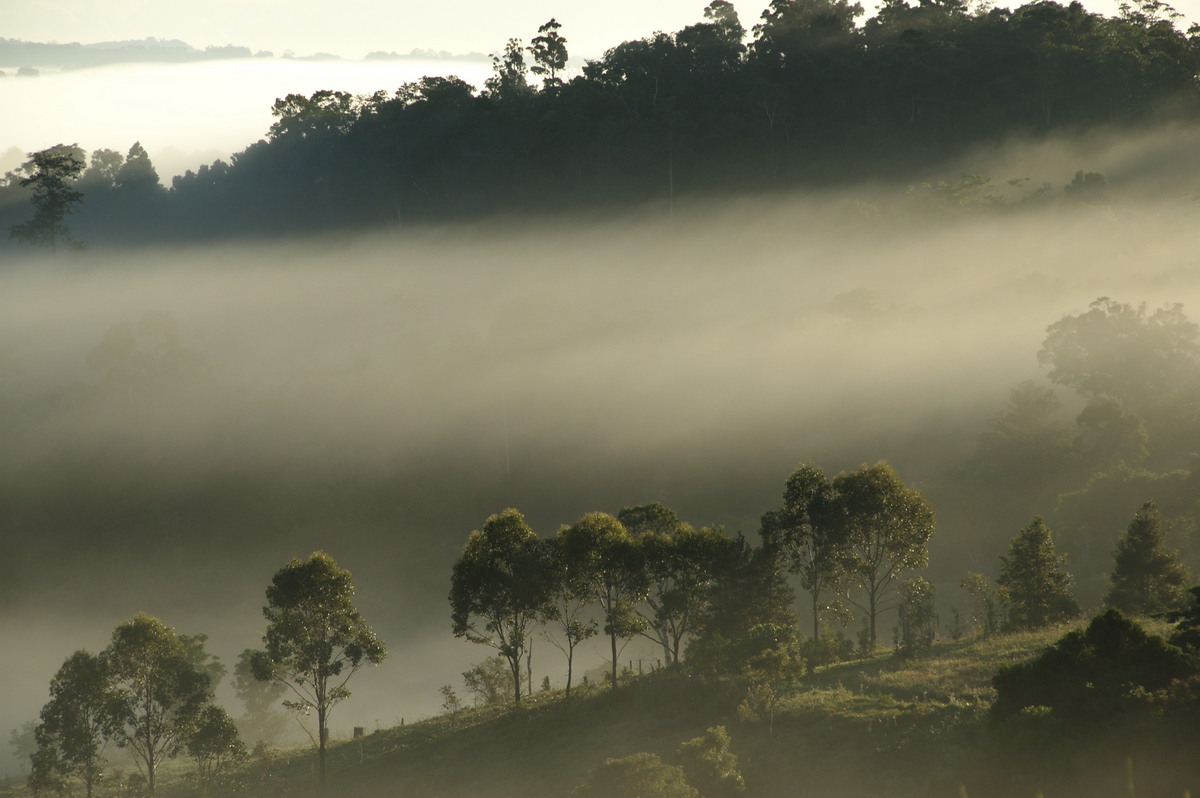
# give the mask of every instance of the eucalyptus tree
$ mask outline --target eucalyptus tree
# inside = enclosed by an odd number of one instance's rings
[[[534,74],[544,77],[547,85],[559,82],[558,74],[565,68],[568,60],[567,41],[559,32],[562,25],[553,18],[539,27],[537,36],[531,39],[531,43],[528,49],[534,61],[534,65],[529,70]]]
[[[574,559],[572,555],[578,553],[566,545],[566,538],[561,533],[556,537],[542,543],[548,550],[546,557],[547,573],[547,600],[542,610],[541,621],[558,634],[547,634],[548,639],[563,652],[567,660],[567,671],[565,697],[570,698],[573,680],[573,660],[575,648],[582,642],[596,635],[599,631],[597,621],[587,615],[592,602],[584,570],[586,558]]]
[[[194,665],[194,651],[190,651],[184,640],[160,620],[144,613],[116,626],[110,644],[103,654],[110,691],[111,733],[119,747],[129,749],[143,772],[150,794],[154,795],[158,769],[163,762],[176,756],[184,749],[195,722],[212,697],[210,676]]]
[[[200,784],[208,787],[230,766],[245,759],[246,748],[233,721],[222,707],[210,703],[201,713],[197,719],[187,742],[187,751],[197,767],[196,776]]]
[[[782,506],[763,515],[761,526],[763,545],[779,548],[790,562],[789,570],[799,576],[801,585],[810,597],[813,642],[820,639],[820,622],[825,605],[820,601],[825,590],[834,590],[843,585],[847,577],[848,558],[840,528],[832,522],[833,488],[823,471],[809,462],[798,467],[786,481]]]
[[[327,553],[317,551],[305,560],[293,559],[276,573],[266,591],[264,649],[253,656],[252,665],[255,678],[284,685],[291,691],[293,698],[283,703],[285,707],[302,714],[317,713],[319,780],[323,788],[326,781],[326,750],[329,714],[334,706],[350,696],[346,683],[363,666],[383,662],[387,650],[353,604],[354,588],[351,572],[340,567]]]
[[[647,622],[635,613],[635,606],[646,597],[648,586],[636,542],[617,518],[601,511],[584,514],[577,522],[560,533],[571,558],[579,563],[583,590],[601,610],[604,621],[604,632],[610,637],[612,686],[616,689],[618,673],[618,640],[631,638],[644,630]]]
[[[531,631],[545,613],[551,596],[547,552],[520,512],[510,508],[488,517],[481,530],[472,531],[452,571],[450,599],[453,633],[472,642],[493,647],[508,665],[512,675],[514,703],[521,703],[521,663],[529,648]]]
[[[877,620],[898,580],[909,570],[924,567],[928,561],[928,543],[935,530],[934,510],[920,493],[906,487],[888,464],[882,461],[872,466],[862,465],[857,471],[840,473],[831,483],[833,494],[830,510],[830,523],[835,524],[845,550],[845,568],[850,581],[865,593],[862,602],[850,598],[867,614],[870,644],[877,644]]]
[[[647,592],[644,602],[649,611],[636,610],[647,623],[643,635],[661,645],[666,665],[678,664],[683,639],[696,631],[707,603],[719,559],[728,554],[732,541],[718,528],[697,529],[681,520],[673,511],[658,502],[639,507],[622,509],[616,517],[635,538],[640,555],[639,563],[643,571]]]

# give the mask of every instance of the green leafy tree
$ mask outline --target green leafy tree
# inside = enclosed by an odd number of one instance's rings
[[[769,735],[773,735],[773,723],[775,710],[785,689],[802,678],[807,667],[801,654],[798,636],[794,628],[769,624],[754,626],[730,644],[730,665],[740,666],[741,675],[747,684],[747,694],[737,711],[743,720],[756,721],[767,718]]]
[[[851,598],[867,615],[869,645],[878,643],[877,618],[884,609],[897,581],[907,571],[925,566],[928,561],[928,543],[935,530],[934,510],[920,493],[905,487],[888,463],[880,462],[873,466],[862,465],[857,471],[840,473],[832,482],[833,495],[831,521],[836,526],[845,549],[848,578],[866,594],[863,603]]]
[[[1014,629],[1035,629],[1078,616],[1079,610],[1072,592],[1073,579],[1067,568],[1067,557],[1056,552],[1051,531],[1038,516],[1011,541],[1008,553],[1001,557],[1000,575],[997,580],[1008,606],[1007,626]]]
[[[659,503],[622,509],[617,518],[636,539],[648,586],[645,602],[649,612],[638,611],[646,621],[645,636],[660,645],[666,665],[678,664],[682,640],[696,630],[713,582],[717,559],[721,556],[728,540],[720,530],[709,528],[699,530],[679,520],[676,514]]]
[[[594,512],[585,515],[573,525],[559,533],[572,559],[580,564],[580,573],[583,589],[600,610],[604,620],[604,632],[610,637],[612,685],[616,689],[618,672],[618,640],[631,638],[644,630],[646,621],[635,613],[635,606],[647,596],[648,584],[636,542],[618,519],[606,513]]]
[[[264,649],[253,656],[252,667],[256,678],[285,685],[294,697],[283,705],[301,714],[317,713],[319,780],[322,787],[326,784],[326,749],[329,715],[333,707],[350,696],[346,683],[363,666],[381,663],[386,656],[386,648],[353,605],[354,589],[351,572],[342,568],[326,553],[318,551],[305,560],[294,559],[276,573],[266,591]]]
[[[589,773],[588,779],[571,793],[572,798],[700,798],[697,790],[687,783],[682,768],[664,763],[656,754],[638,753],[623,758],[609,759]]]
[[[65,786],[74,780],[82,782],[86,798],[91,798],[102,779],[106,761],[102,753],[112,732],[112,694],[110,690],[107,665],[103,658],[81,650],[69,657],[57,671],[50,684],[50,700],[44,707],[34,731],[36,750],[32,760],[31,786],[43,788],[53,785]]]
[[[187,751],[197,767],[196,775],[199,783],[205,790],[221,777],[232,766],[245,760],[247,752],[233,721],[222,707],[210,704],[201,712],[187,741]]]
[[[972,628],[979,631],[985,639],[993,635],[1000,629],[1000,610],[998,596],[989,579],[983,574],[976,572],[969,572],[960,582],[960,586],[971,598],[971,608],[970,621]]]
[[[558,82],[558,75],[566,66],[568,58],[567,41],[560,33],[561,25],[553,18],[538,28],[538,35],[531,39],[531,43],[528,49],[534,61],[534,65],[529,69],[536,75],[543,76],[548,84]]]
[[[1142,505],[1114,552],[1114,569],[1111,575],[1111,587],[1105,597],[1107,604],[1127,614],[1146,615],[1176,610],[1182,605],[1190,576],[1178,553],[1165,549],[1165,537],[1157,504],[1152,501]]]
[[[475,707],[496,705],[503,703],[507,696],[511,696],[511,671],[505,660],[499,656],[492,656],[473,666],[462,674],[467,693],[471,693]]]
[[[932,646],[935,638],[937,618],[935,603],[935,590],[932,584],[922,576],[918,575],[902,583],[900,591],[898,655],[902,657],[914,657],[928,652]]]
[[[705,798],[735,798],[745,793],[745,782],[739,770],[737,756],[729,750],[730,738],[725,726],[715,726],[707,729],[703,735],[684,742],[678,748],[680,763],[687,781]]]
[[[450,599],[453,634],[472,642],[493,647],[509,666],[512,679],[514,703],[521,702],[522,662],[528,651],[531,631],[545,613],[550,596],[550,571],[545,549],[520,512],[510,508],[487,518],[481,530],[471,531],[462,554],[452,569]]]
[[[763,516],[761,530],[764,544],[781,548],[790,562],[790,571],[799,575],[801,586],[809,593],[812,622],[812,640],[819,640],[821,636],[821,620],[828,607],[822,600],[822,595],[843,585],[847,577],[848,558],[844,541],[837,526],[831,522],[830,514],[834,504],[833,489],[823,471],[810,463],[799,466],[788,479],[785,485],[782,507]]]
[[[574,655],[576,647],[582,642],[596,635],[599,630],[597,621],[586,616],[592,600],[588,590],[588,582],[586,578],[587,558],[576,560],[572,556],[583,554],[566,545],[566,538],[562,534],[543,543],[549,550],[546,558],[548,581],[547,601],[542,610],[541,620],[557,633],[547,637],[567,658],[567,670],[565,697],[569,698],[572,691]]]
[[[1167,614],[1168,619],[1177,625],[1170,639],[1172,644],[1196,654],[1200,652],[1200,586],[1194,586],[1189,591],[1191,598],[1189,603],[1183,609]]]
[[[47,246],[56,252],[59,241],[70,242],[72,238],[64,220],[83,199],[83,194],[75,188],[75,181],[82,173],[86,164],[85,152],[76,145],[59,145],[31,154],[22,168],[26,176],[20,179],[19,185],[32,191],[33,218],[28,222],[10,227],[10,237],[37,246]]]
[[[130,749],[137,762],[151,796],[155,792],[159,766],[184,750],[195,723],[212,696],[209,675],[196,667],[183,639],[157,618],[142,613],[116,627],[109,646],[103,654],[112,697],[111,710],[112,732],[119,747]]]

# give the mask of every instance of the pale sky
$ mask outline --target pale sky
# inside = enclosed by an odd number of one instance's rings
[[[152,37],[183,40],[198,48],[233,44],[280,54],[289,49],[299,56],[321,51],[355,59],[375,50],[408,52],[415,48],[488,53],[500,50],[508,37],[531,39],[539,25],[554,16],[562,25],[573,57],[595,57],[614,44],[652,34],[655,30],[674,31],[701,19],[706,0],[610,0],[584,3],[577,0],[445,0],[441,3],[421,0],[131,0],[0,0],[0,36],[34,41],[91,42]],[[736,5],[746,27],[752,26],[769,0],[739,0]],[[1200,19],[1200,0],[1180,0],[1173,5],[1190,20]],[[1118,0],[1085,0],[1085,5],[1100,13],[1115,14]],[[1013,8],[1022,2],[996,2]]]

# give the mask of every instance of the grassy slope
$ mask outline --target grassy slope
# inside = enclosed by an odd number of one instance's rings
[[[886,655],[824,669],[795,686],[781,700],[773,725],[739,721],[736,712],[743,693],[732,684],[712,685],[668,673],[635,678],[615,693],[597,687],[566,703],[557,692],[537,697],[519,712],[492,710],[462,712],[456,723],[445,717],[370,734],[361,740],[333,745],[330,756],[330,796],[483,796],[564,796],[605,758],[649,751],[673,762],[678,744],[719,723],[729,728],[751,796],[959,795],[959,783],[971,781],[975,748],[992,695],[990,678],[1000,664],[1027,659],[1063,633],[1057,629],[1041,633],[937,645],[931,655],[906,665]],[[254,794],[314,795],[312,757],[307,753],[275,762],[269,778],[260,764],[249,767]]]
[[[825,668],[792,687],[781,700],[773,723],[739,721],[737,707],[744,693],[734,683],[708,684],[679,675],[661,673],[632,679],[613,694],[605,688],[584,689],[566,703],[559,692],[539,694],[517,712],[502,708],[472,710],[369,734],[360,740],[331,744],[327,798],[473,798],[563,798],[602,760],[648,750],[673,763],[678,744],[719,723],[727,726],[751,798],[885,796],[889,798],[1023,796],[1130,796],[1125,779],[1125,751],[1088,745],[1086,758],[1046,756],[1046,738],[996,733],[987,726],[986,713],[993,697],[990,678],[1001,665],[1031,658],[1067,631],[1062,627],[1035,633],[936,644],[931,655],[905,664],[887,655]],[[312,749],[278,751],[270,761],[252,759],[239,775],[240,787],[234,794],[259,798],[318,796]],[[1197,793],[1197,757],[1189,754],[1188,779],[1157,790],[1146,770],[1161,771],[1170,758],[1152,763],[1139,754],[1139,795],[1183,795],[1183,785]],[[168,798],[198,795],[194,786],[178,782],[159,791]],[[25,794],[0,785],[0,798]]]

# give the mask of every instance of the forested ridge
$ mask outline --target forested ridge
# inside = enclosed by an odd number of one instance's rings
[[[847,0],[776,0],[748,25],[726,0],[716,0],[704,10],[704,20],[679,31],[621,43],[577,69],[567,69],[570,33],[552,19],[526,44],[514,38],[494,56],[494,75],[480,88],[452,76],[431,76],[401,87],[358,97],[331,87],[312,95],[278,98],[267,137],[233,156],[175,178],[167,189],[152,181],[129,188],[102,167],[93,169],[91,189],[74,222],[85,242],[167,240],[383,226],[485,215],[658,203],[666,210],[676,198],[851,183],[871,176],[910,180],[971,145],[1104,126],[1130,127],[1194,117],[1200,105],[1196,80],[1200,51],[1195,31],[1180,32],[1173,9],[1158,0],[1123,7],[1114,17],[1047,0],[1006,8],[957,2],[885,2],[871,19]],[[19,221],[26,211],[16,176],[9,177],[2,199],[5,220]]]

